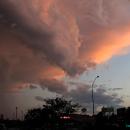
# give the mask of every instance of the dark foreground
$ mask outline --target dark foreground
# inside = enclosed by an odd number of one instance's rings
[[[43,122],[44,123],[31,121],[30,122],[22,121],[9,121],[11,120],[1,121],[0,124],[0,130],[85,130],[96,129],[94,130],[103,129],[130,129],[130,125],[122,120],[116,121],[114,123],[112,119],[107,120],[105,119],[95,119],[90,117],[85,120],[67,119],[61,119],[57,121]]]

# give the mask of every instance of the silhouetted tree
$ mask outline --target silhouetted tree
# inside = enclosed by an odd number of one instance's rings
[[[87,110],[86,108],[82,108],[81,110],[82,114],[84,114],[88,111]]]
[[[28,110],[27,114],[25,116],[25,120],[32,120],[36,121],[37,119],[37,121],[41,119],[42,113],[42,109],[40,108],[36,108],[34,109]]]
[[[60,113],[68,114],[76,112],[80,106],[78,105],[80,104],[75,103],[71,103],[73,102],[69,100],[69,101],[63,98],[64,97],[60,98],[58,97],[54,99],[45,99],[44,102],[45,100],[45,105],[43,105],[43,109],[49,110],[52,111],[57,114]]]
[[[58,97],[54,99],[45,99],[44,102],[45,100],[45,105],[43,105],[43,108],[39,108],[28,110],[28,111],[25,116],[25,121],[36,124],[42,123],[40,124],[47,122],[54,122],[59,119],[60,114],[69,114],[77,111],[78,109],[76,108],[79,108],[79,105],[75,103],[71,103],[73,102],[69,100],[69,101],[63,98],[64,97],[60,98]]]

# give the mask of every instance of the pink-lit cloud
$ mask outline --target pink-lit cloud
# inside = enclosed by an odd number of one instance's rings
[[[104,0],[72,0],[47,0],[49,1],[43,0],[1,0],[0,5],[1,18],[0,26],[1,30],[0,43],[1,47],[0,50],[0,71],[2,86],[13,86],[10,84],[25,83],[39,83],[43,80],[44,82],[50,80],[59,82],[68,74],[72,76],[80,74],[88,69],[96,66],[96,64],[100,64],[107,61],[113,56],[121,54],[128,53],[127,47],[130,47],[130,27],[129,29],[130,21],[130,14],[128,13],[130,10],[130,2],[127,0],[116,0],[112,1]]]

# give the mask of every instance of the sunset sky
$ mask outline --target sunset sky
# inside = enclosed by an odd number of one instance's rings
[[[94,85],[95,108],[98,112],[102,106],[112,106],[117,107],[126,106],[130,106],[130,52],[130,0],[0,0],[0,104],[0,114],[4,113],[6,117],[14,117],[15,108],[18,107],[19,117],[20,117],[22,111],[26,112],[29,108],[42,106],[43,102],[43,99],[57,96],[58,95],[62,95],[73,100],[88,108],[88,113],[91,113],[92,106],[91,93],[92,82],[97,75],[101,76],[96,81]]]

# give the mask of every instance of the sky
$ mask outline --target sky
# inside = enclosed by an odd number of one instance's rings
[[[94,82],[94,87],[95,109],[98,110],[104,106],[112,106],[117,107],[126,106],[130,106],[129,100],[130,96],[129,92],[130,90],[129,86],[130,72],[130,63],[129,59],[130,55],[130,13],[129,15],[130,7],[130,1],[128,0],[75,0],[22,0],[0,0],[0,98],[0,113],[3,113],[7,117],[15,118],[15,108],[18,107],[19,117],[21,116],[22,112],[34,107],[41,107],[45,98],[52,98],[58,96],[63,96],[81,104],[87,108],[88,112],[91,112],[92,108],[91,91],[92,84],[96,76],[101,76]]]

